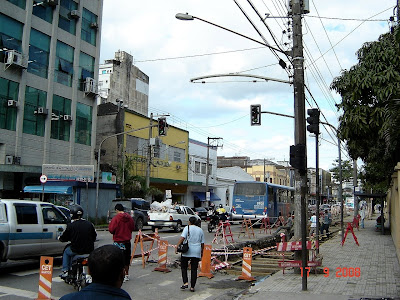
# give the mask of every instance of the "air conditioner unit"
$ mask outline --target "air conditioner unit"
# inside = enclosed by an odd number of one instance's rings
[[[16,108],[18,106],[18,102],[14,100],[7,100],[7,106],[10,107]]]
[[[10,50],[6,51],[5,65],[8,66],[14,66],[22,68],[24,68],[26,67],[23,59],[23,55],[19,52],[15,50]]]
[[[47,109],[44,107],[38,107],[36,113],[36,114],[41,115],[47,115],[48,113],[48,109]]]
[[[90,24],[90,28],[94,29],[98,29],[98,27],[99,27],[97,22],[93,22]]]
[[[74,10],[70,11],[69,15],[71,19],[79,19],[80,17],[80,12],[77,10]]]
[[[72,116],[70,115],[64,115],[63,118],[64,121],[72,121]]]
[[[97,87],[96,85],[96,81],[92,78],[88,77],[85,79],[84,86],[84,92],[87,93],[91,93],[96,94]]]
[[[13,164],[13,156],[11,155],[6,155],[5,158],[5,164],[9,164],[7,165]]]
[[[59,4],[59,0],[46,0],[46,1],[45,3],[50,6],[57,6]]]

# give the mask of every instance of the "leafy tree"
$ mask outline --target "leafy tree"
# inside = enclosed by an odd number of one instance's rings
[[[150,186],[147,190],[145,182],[146,181],[145,177],[137,175],[132,174],[132,172],[135,168],[136,161],[132,157],[126,156],[124,162],[124,166],[121,161],[118,166],[117,179],[119,183],[125,182],[122,188],[124,197],[131,198],[145,198],[148,196],[158,196],[163,193],[159,189]]]
[[[334,79],[330,87],[341,95],[343,101],[336,106],[343,113],[339,120],[339,132],[341,140],[345,141],[350,156],[354,159],[361,158],[364,163],[364,170],[362,176],[363,183],[375,192],[385,192],[388,188],[395,165],[400,159],[400,32],[399,27],[391,32],[381,35],[377,41],[365,43],[357,52],[358,63],[348,70],[343,70],[340,76]]]
[[[345,182],[349,182],[352,180],[353,176],[353,162],[350,160],[342,160],[341,162],[342,176],[342,181]],[[337,158],[333,164],[335,166],[329,170],[329,171],[333,173],[333,179],[337,182],[339,182],[339,161]]]

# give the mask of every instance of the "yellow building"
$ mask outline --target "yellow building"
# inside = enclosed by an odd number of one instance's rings
[[[256,181],[260,181],[267,182],[275,184],[290,186],[290,181],[289,170],[279,165],[255,165],[246,167],[246,172],[252,176]]]
[[[198,184],[199,183],[188,182],[188,156],[189,132],[170,125],[168,127],[166,136],[159,136],[157,125],[157,118],[151,119],[128,109],[119,108],[117,105],[110,103],[99,105],[98,112],[97,143],[97,147],[103,139],[107,139],[102,144],[103,155],[101,157],[101,170],[116,172],[118,164],[122,165],[122,160],[130,158],[133,162],[131,170],[131,175],[147,176],[150,181],[150,185],[158,188],[165,194],[166,190],[172,190],[173,201],[181,202],[187,190],[188,185]],[[106,138],[121,132],[127,132],[123,134],[114,137]],[[150,124],[154,125],[150,130]]]

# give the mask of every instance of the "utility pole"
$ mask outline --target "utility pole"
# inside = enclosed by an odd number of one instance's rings
[[[209,191],[209,160],[210,162],[209,151],[210,147],[223,147],[217,143],[217,145],[216,146],[212,146],[210,143],[210,139],[212,141],[216,140],[218,141],[223,138],[212,138],[208,137],[207,140],[207,154],[206,171],[206,201],[210,201],[210,199],[208,199],[207,194]]]
[[[150,116],[149,132],[148,151],[147,159],[146,174],[146,181],[145,179],[146,190],[148,190],[150,185],[150,172],[152,151],[152,147],[150,143],[152,136],[152,129],[153,113],[151,113]]]
[[[354,217],[356,218],[358,215],[358,197],[355,196],[356,188],[358,187],[357,172],[357,160],[353,160],[353,188],[354,206]]]
[[[291,0],[292,8],[293,43],[292,53],[294,72],[294,105],[295,127],[295,145],[306,145],[305,107],[304,80],[304,63],[303,50],[302,27],[302,17],[303,9],[302,5],[303,1],[299,0]],[[307,190],[307,172],[303,170],[295,169],[295,214],[295,237],[298,238],[301,236],[302,246],[301,254],[298,252],[294,254],[297,259],[301,256],[303,271],[307,265],[306,233],[307,227],[307,206],[306,196]],[[307,276],[302,276],[302,289],[303,291],[307,290]],[[305,168],[307,168],[307,159],[306,154],[304,152]]]

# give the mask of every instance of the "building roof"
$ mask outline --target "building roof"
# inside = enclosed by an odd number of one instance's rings
[[[237,166],[233,166],[235,167],[217,168],[217,179],[220,180],[224,180],[243,181],[254,181],[254,179],[251,175],[246,172],[241,168]]]

